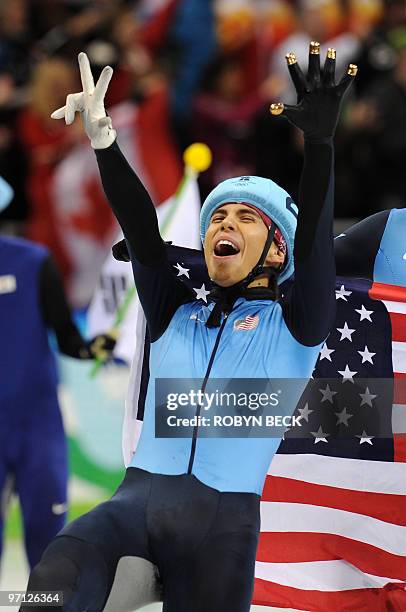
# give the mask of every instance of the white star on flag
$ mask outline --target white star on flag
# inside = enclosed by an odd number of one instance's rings
[[[372,407],[372,400],[376,398],[377,396],[378,395],[371,394],[368,387],[366,387],[366,389],[365,393],[361,393],[359,394],[362,399],[360,406],[367,404],[371,407]]]
[[[331,434],[325,433],[323,432],[321,426],[320,426],[317,432],[311,432],[311,434],[315,437],[314,444],[316,444],[319,442],[328,442],[326,438]]]
[[[367,443],[371,445],[373,444],[371,440],[375,437],[373,436],[368,436],[364,429],[361,435],[356,435],[356,437],[360,438],[360,444]]]
[[[289,432],[291,428],[289,428],[289,427],[285,429],[282,436],[282,440],[285,441],[286,437],[285,439],[285,434]]]
[[[329,349],[326,343],[324,343],[321,349],[319,356],[320,361],[324,359],[328,359],[331,363],[332,360],[330,356],[332,352],[335,352],[335,349]]]
[[[310,410],[308,407],[308,403],[306,403],[304,407],[305,408],[299,408],[298,411],[300,414],[299,419],[303,419],[302,418],[308,422],[309,422],[309,415],[315,410]]]
[[[353,376],[354,375],[358,373],[355,371],[351,371],[349,368],[348,364],[346,364],[345,369],[344,371],[338,371],[338,373],[342,375],[343,379],[342,382],[351,381],[349,382],[354,383]]]
[[[364,305],[362,305],[361,309],[355,309],[356,312],[360,314],[360,322],[364,320],[365,319],[369,321],[370,322],[372,322],[372,320],[370,316],[375,311],[370,311],[366,309]]]
[[[348,296],[352,294],[352,292],[350,291],[346,291],[344,285],[341,285],[341,286],[340,290],[337,290],[335,291],[336,295],[336,300],[341,299],[345,300],[343,301],[348,301],[346,296]]]
[[[336,328],[341,334],[340,341],[347,339],[351,341],[352,343],[352,334],[357,330],[353,329],[350,329],[346,321],[343,328]]]
[[[178,262],[177,264],[173,266],[178,270],[178,272],[177,276],[179,277],[183,275],[187,277],[188,278],[190,278],[189,273],[190,269],[187,269],[183,267]]]
[[[202,288],[196,289],[198,288],[193,288],[196,294],[196,299],[201,299],[205,301],[207,304],[207,295],[209,295],[210,291],[207,291],[205,288],[205,284],[203,283],[201,287]]]
[[[337,425],[343,424],[348,427],[348,420],[353,417],[353,414],[348,413],[346,412],[346,408],[345,406],[341,412],[334,413],[338,418],[336,424]]]
[[[328,401],[332,403],[333,405],[333,396],[338,393],[336,392],[331,390],[328,384],[327,385],[325,389],[319,389],[323,396],[321,403],[325,401]]]
[[[370,352],[367,346],[366,345],[364,351],[358,351],[362,358],[362,363],[366,362],[367,361],[371,363],[373,366],[373,362],[372,357],[377,354],[376,353]]]

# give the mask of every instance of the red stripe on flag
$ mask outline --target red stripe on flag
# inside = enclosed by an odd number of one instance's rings
[[[393,585],[380,589],[360,589],[332,592],[325,592],[313,590],[302,590],[273,583],[260,579],[255,579],[253,603],[259,605],[293,608],[315,612],[334,612],[338,611],[357,612],[402,612],[406,611],[406,592],[402,585]]]
[[[256,561],[268,563],[288,563],[311,562],[342,560],[352,565],[361,571],[371,574],[399,580],[406,581],[406,557],[392,554],[371,545],[338,535],[318,533],[298,533],[293,531],[288,533],[272,532],[261,532],[258,547]]]
[[[394,434],[394,460],[397,462],[406,462],[406,433],[402,433],[398,434]]]
[[[406,315],[402,313],[390,312],[389,313],[392,326],[392,341],[405,342],[406,340]]]
[[[270,563],[292,563],[316,561],[328,561],[337,560],[343,557],[341,553],[335,553],[336,544],[333,540],[327,548],[324,544],[332,537],[325,534],[313,533],[299,533],[293,532],[260,532],[256,560],[261,562]],[[292,525],[292,530],[294,529],[294,525]]]
[[[387,300],[391,301],[406,302],[406,287],[400,287],[400,286],[374,282],[368,292],[371,299]]]
[[[376,493],[351,490],[322,485],[318,485],[288,478],[272,476],[267,476],[262,495],[262,501],[309,504],[315,506],[328,507],[364,515],[398,525],[406,526],[406,496],[402,495]]]
[[[406,373],[398,373],[394,372],[394,391],[393,404],[406,404]]]
[[[404,581],[401,585],[392,583],[381,589],[372,588],[325,592],[316,590],[305,590],[274,583],[263,579],[256,579],[253,602],[258,605],[275,606],[320,612],[340,611],[375,612],[406,612],[406,557],[389,553],[381,549],[359,541],[334,534],[293,532],[261,532],[257,554],[257,561],[265,563],[294,563],[342,561],[365,573]],[[406,525],[406,496],[355,491],[303,482],[293,479],[267,476],[262,497],[263,501],[305,504],[341,510],[359,515],[369,516],[392,524]],[[406,303],[406,288],[375,282],[369,290],[369,296],[374,299]],[[406,315],[389,311],[392,329],[392,342],[406,342]],[[406,373],[394,373],[394,404],[406,404]],[[406,434],[395,434],[394,439],[394,461],[406,462]],[[337,578],[337,588],[341,581]]]

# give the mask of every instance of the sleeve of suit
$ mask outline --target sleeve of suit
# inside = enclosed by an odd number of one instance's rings
[[[157,340],[165,331],[174,313],[181,304],[194,299],[188,288],[176,277],[167,257],[165,244],[160,234],[155,207],[147,191],[139,178],[127,161],[115,141],[109,148],[96,150],[97,160],[105,193],[112,209],[123,231],[131,258],[135,283],[146,318],[151,342]]]
[[[335,265],[333,243],[334,189],[334,150],[332,140],[321,142],[305,142],[305,151],[304,162],[300,185],[298,207],[299,211],[294,250],[294,258],[295,274],[293,283],[282,300],[284,319],[293,336],[301,343],[307,346],[314,346],[324,341],[335,321],[336,304],[335,295]]]

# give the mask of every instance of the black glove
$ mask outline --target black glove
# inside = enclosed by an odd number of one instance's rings
[[[115,330],[111,330],[104,334],[100,334],[96,336],[91,340],[87,344],[87,349],[88,353],[87,358],[94,358],[99,359],[104,362],[110,357],[116,345],[117,339],[117,333]],[[86,358],[85,356],[82,357]]]
[[[305,77],[293,53],[289,53],[286,57],[290,74],[297,93],[297,105],[293,106],[280,103],[271,105],[270,110],[271,114],[286,117],[290,123],[302,130],[307,141],[320,142],[329,140],[334,136],[344,95],[351,84],[357,72],[357,66],[350,64],[345,75],[336,86],[335,81],[335,62],[336,53],[334,49],[328,49],[323,71],[320,67],[320,45],[316,42],[311,42],[309,49],[308,75]]]

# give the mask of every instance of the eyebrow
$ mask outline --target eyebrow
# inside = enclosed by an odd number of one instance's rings
[[[245,207],[243,206],[237,210],[237,214],[241,215],[244,214],[251,214],[256,217],[260,219],[261,218],[259,214],[254,210],[249,207]],[[213,213],[211,218],[218,214],[225,216],[227,215],[227,211],[224,211],[226,210],[220,208]]]

